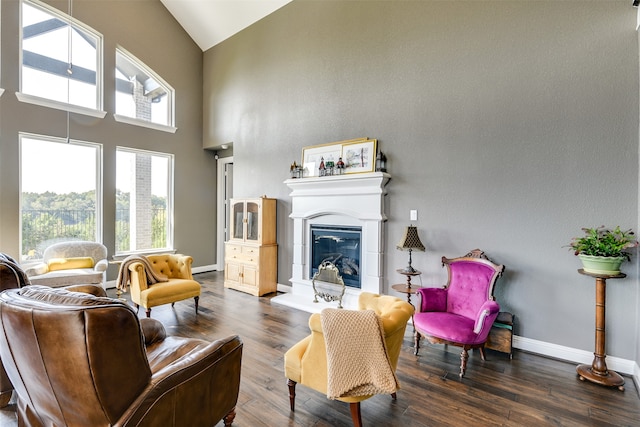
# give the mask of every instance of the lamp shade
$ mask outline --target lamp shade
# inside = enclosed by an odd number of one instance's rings
[[[419,235],[418,237],[417,227],[413,226],[407,226],[403,236],[397,245],[397,249],[405,251],[408,250],[425,251],[425,247],[420,240]]]

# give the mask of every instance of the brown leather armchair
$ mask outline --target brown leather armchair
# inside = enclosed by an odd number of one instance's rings
[[[242,349],[243,345],[238,335],[211,342],[195,339],[167,336],[161,323],[153,319],[139,320],[132,308],[118,300],[71,292],[66,289],[32,286],[4,291],[0,295],[0,355],[18,396],[18,415],[21,426],[37,426],[213,426],[222,418],[227,426],[233,422],[239,388]]]
[[[0,252],[0,292],[7,289],[18,288],[29,283],[29,279],[20,267],[15,259],[8,255]],[[0,359],[0,408],[5,407],[9,402],[12,396],[13,386],[7,375]]]
[[[30,284],[29,278],[19,265],[15,259],[5,253],[0,253],[0,291],[19,288]],[[7,375],[0,358],[0,408],[5,407],[10,401],[14,387]],[[107,295],[103,288],[97,285],[73,285],[65,287],[68,291],[81,292],[106,297]]]

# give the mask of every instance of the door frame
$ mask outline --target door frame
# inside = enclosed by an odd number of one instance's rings
[[[224,244],[226,240],[226,232],[225,219],[229,204],[230,198],[225,190],[227,178],[226,171],[227,165],[233,163],[233,156],[229,157],[222,157],[217,159],[217,240],[217,248],[216,255],[217,271],[224,271]]]

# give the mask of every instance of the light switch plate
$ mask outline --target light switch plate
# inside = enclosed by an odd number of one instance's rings
[[[413,221],[417,221],[418,211],[416,210],[410,210],[410,220]]]

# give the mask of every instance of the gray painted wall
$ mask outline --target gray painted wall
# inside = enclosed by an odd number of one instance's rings
[[[178,251],[194,256],[194,266],[216,264],[216,164],[212,153],[202,149],[202,52],[158,0],[117,1],[99,0],[73,0],[73,13],[75,17],[104,35],[104,109],[109,113],[102,121],[71,113],[70,132],[72,138],[101,143],[103,147],[104,175],[104,241],[111,257],[115,247],[115,170],[116,146],[120,145],[142,149],[175,154],[175,246]],[[66,137],[66,113],[19,102],[14,94],[19,88],[18,72],[19,56],[19,0],[2,0],[2,51],[1,87],[6,91],[0,99],[0,220],[0,251],[19,256],[19,160],[18,131]],[[113,115],[115,110],[114,89],[115,49],[117,45],[122,46],[163,77],[176,91],[176,121],[177,133],[173,134],[115,122]],[[52,5],[66,13],[68,1],[47,1]],[[118,269],[110,267],[109,279],[114,279]]]
[[[584,226],[607,225],[638,229],[638,38],[635,31],[636,12],[629,1],[419,1],[407,2],[295,1],[204,53],[204,147],[213,147],[233,140],[235,197],[269,196],[278,198],[279,283],[287,284],[291,274],[292,221],[288,217],[290,202],[285,181],[291,161],[299,161],[304,146],[364,136],[375,138],[388,157],[392,180],[389,184],[386,263],[387,285],[404,281],[394,270],[405,265],[408,256],[394,248],[409,220],[409,209],[419,210],[418,228],[428,251],[414,254],[414,266],[422,271],[422,285],[439,284],[445,279],[439,260],[441,256],[458,256],[478,247],[507,268],[497,287],[497,298],[504,309],[517,314],[517,335],[588,351],[594,348],[594,280],[578,274],[579,262],[564,246]],[[607,306],[607,354],[638,361],[638,259],[624,266],[628,278],[609,282]]]

